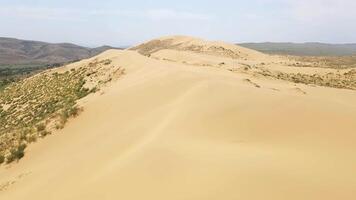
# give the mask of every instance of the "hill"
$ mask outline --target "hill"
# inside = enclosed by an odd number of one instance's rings
[[[273,43],[267,42],[269,43],[241,43],[237,45],[242,46],[262,52],[270,54],[292,55],[301,56],[347,56],[356,55],[356,44],[336,44],[314,43]]]
[[[10,120],[1,119],[2,141],[9,141],[1,147],[7,164],[0,165],[0,199],[20,200],[25,199],[48,200],[104,199],[205,200],[232,199],[265,200],[332,200],[337,199],[352,200],[356,197],[354,191],[356,160],[354,153],[356,149],[355,121],[356,117],[356,70],[351,68],[317,67],[307,62],[297,61],[285,56],[271,56],[235,45],[182,36],[174,36],[155,39],[127,50],[109,50],[97,56],[44,72],[10,85],[0,93],[2,110],[1,114]],[[62,125],[62,115],[68,122],[56,129],[56,124]],[[31,129],[22,131],[28,122]],[[37,142],[33,142],[30,136],[37,138]],[[10,130],[20,130],[12,134]]]
[[[0,90],[10,83],[17,81],[47,69],[60,66],[68,63],[97,55],[109,49],[116,49],[109,46],[103,46],[95,48],[89,48],[67,43],[54,44],[36,41],[21,40],[17,39],[0,37]]]
[[[89,48],[76,45],[75,44],[65,43],[54,44],[36,41],[21,40],[17,39],[0,37],[0,65],[47,65],[70,62],[87,58],[94,56],[106,50],[115,48],[108,46],[104,46],[96,48]]]

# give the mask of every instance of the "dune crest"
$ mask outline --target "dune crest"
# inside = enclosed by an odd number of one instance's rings
[[[185,36],[168,36],[149,41],[130,49],[136,50],[140,53],[147,56],[157,52],[161,50],[165,50],[169,49],[174,50],[184,51],[201,53],[211,55],[219,56],[237,59],[250,59],[259,57],[260,60],[265,55],[256,51],[235,45],[222,42],[212,42],[197,38]]]

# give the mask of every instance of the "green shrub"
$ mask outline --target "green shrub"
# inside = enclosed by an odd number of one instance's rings
[[[5,159],[6,158],[2,155],[0,155],[0,166],[3,162],[4,164]]]
[[[32,143],[37,141],[37,139],[36,135],[31,135],[27,137],[26,140],[28,143]]]
[[[39,123],[41,124],[37,124],[36,128],[38,132],[44,131],[46,127],[43,123]]]
[[[70,116],[75,117],[79,115],[80,109],[78,107],[74,106],[75,107],[71,107],[68,111],[68,116]]]
[[[51,134],[51,132],[49,131],[43,130],[45,131],[42,131],[38,134],[42,137],[44,137]]]
[[[96,87],[92,87],[94,88],[90,89],[89,93],[95,93],[100,90]]]
[[[56,124],[55,127],[57,130],[63,129],[64,127],[64,123],[60,122],[61,123]]]
[[[16,149],[12,149],[10,152],[10,156],[9,154],[6,159],[8,164],[9,163],[10,163],[16,160],[17,160],[21,159],[24,155],[24,151],[27,146],[25,145],[27,144],[23,144],[19,145]]]
[[[101,62],[105,65],[108,65],[112,63],[112,60],[108,59],[104,60]]]

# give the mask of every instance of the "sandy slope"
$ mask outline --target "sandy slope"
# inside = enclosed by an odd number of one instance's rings
[[[29,147],[24,159],[17,164],[0,169],[0,185],[7,185],[0,193],[0,199],[18,200],[27,199],[43,200],[54,199],[62,200],[93,199],[172,199],[200,199],[297,200],[334,199],[352,200],[356,198],[356,158],[354,154],[356,150],[356,91],[310,86],[252,76],[244,73],[234,73],[224,68],[195,66],[191,64],[142,56],[138,52],[112,50],[101,54],[99,58],[111,58],[116,64],[125,68],[127,74],[100,93],[90,96],[81,102],[85,110],[79,117],[73,120],[61,131]],[[216,55],[202,55],[192,54],[182,56],[191,63],[207,60]],[[230,58],[219,58],[228,64]],[[79,66],[89,60],[73,64]]]

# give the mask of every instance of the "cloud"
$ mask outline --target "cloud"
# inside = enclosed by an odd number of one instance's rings
[[[194,4],[189,8],[170,7],[168,2],[165,7],[148,7],[144,5],[140,8],[128,5],[107,7],[104,10],[101,4],[95,7],[68,7],[64,4],[60,7],[52,7],[47,4],[25,5],[13,4],[0,6],[0,21],[3,27],[1,30],[2,34],[15,35],[19,33],[38,35],[42,34],[53,35],[54,30],[61,33],[68,29],[67,36],[60,35],[56,38],[72,37],[80,41],[84,41],[82,31],[69,31],[74,29],[87,30],[85,35],[89,35],[105,39],[112,37],[114,41],[129,38],[124,41],[135,41],[168,34],[182,34],[234,41],[313,41],[336,42],[355,42],[356,22],[356,0],[252,0],[247,3],[243,3],[239,0],[233,3],[229,0],[223,0],[219,3],[200,5],[198,9]],[[210,7],[218,4],[225,4],[219,10]],[[32,28],[35,24],[40,31]],[[132,9],[123,9],[124,6]],[[141,34],[144,29],[146,34]]]
[[[73,17],[81,13],[74,9],[56,9],[43,7],[39,7],[17,6],[11,6],[9,7],[0,7],[0,16],[3,17],[10,17],[27,19],[46,20],[52,20],[73,21],[81,21],[83,20],[77,17]]]
[[[0,7],[0,16],[5,17],[12,17],[29,19],[46,20],[81,21],[88,21],[88,18],[93,17],[120,17],[137,18],[155,20],[208,20],[213,17],[205,14],[180,11],[169,9],[158,9],[136,10],[121,10],[117,9],[87,10],[80,9],[60,8],[37,7],[27,6],[13,6],[11,7]]]
[[[299,0],[297,1],[293,0],[289,0],[288,3],[291,13],[292,17],[298,20],[303,21],[308,21],[312,20],[317,22],[321,22],[330,23],[330,21],[336,21],[347,20],[347,21],[356,19],[356,14],[354,10],[356,7],[356,0]]]
[[[213,17],[208,15],[202,14],[186,12],[182,12],[168,9],[158,9],[156,10],[148,10],[146,13],[147,17],[154,20],[208,20],[212,18]]]
[[[195,13],[182,11],[178,11],[170,9],[149,9],[147,10],[99,10],[89,11],[87,12],[91,15],[100,16],[118,16],[123,17],[138,18],[154,20],[208,20],[213,18],[213,16],[199,13]]]

